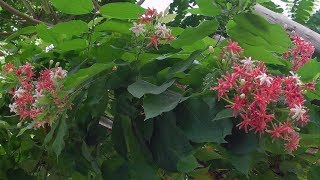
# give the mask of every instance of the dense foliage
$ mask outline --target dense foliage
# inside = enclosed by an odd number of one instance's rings
[[[29,10],[22,1],[16,4],[8,3],[23,11],[36,13],[43,22],[29,27],[27,22],[18,22],[3,21],[2,30],[9,31],[13,26],[19,30],[7,36],[1,41],[0,98],[0,179],[193,179],[317,179],[320,175],[320,107],[314,103],[320,100],[319,63],[314,53],[314,47],[295,34],[286,32],[281,26],[269,24],[264,18],[252,12],[255,1],[200,0],[188,1],[175,1],[166,12],[158,12],[153,8],[145,9],[133,2],[77,0],[44,0],[35,2]],[[9,13],[1,11],[1,17],[16,18]],[[272,3],[264,0],[259,2],[268,7],[275,7]],[[212,38],[216,33],[225,37]]]

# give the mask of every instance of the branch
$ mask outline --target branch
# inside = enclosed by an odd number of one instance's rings
[[[304,26],[296,22],[281,14],[276,13],[264,7],[259,4],[258,4],[256,5],[255,6],[255,11],[260,15],[266,18],[266,20],[270,22],[270,23],[279,24],[286,28],[289,31],[293,31],[306,40],[312,43],[315,48],[315,52],[320,53],[320,34],[319,34]]]
[[[94,6],[96,11],[99,11],[100,7],[99,3],[95,0],[92,0]]]
[[[139,0],[141,1],[137,2],[138,5],[142,5],[145,1],[146,0]]]
[[[49,25],[51,25],[51,24],[35,19],[17,10],[2,0],[0,0],[0,6],[5,10],[21,18],[22,19],[23,19],[33,24],[45,23]]]
[[[20,0],[22,1],[24,5],[27,9],[28,10],[32,17],[36,17],[36,15],[30,4],[25,0]]]

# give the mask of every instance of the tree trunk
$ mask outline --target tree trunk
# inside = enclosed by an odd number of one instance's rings
[[[293,31],[303,38],[307,41],[311,42],[315,48],[315,52],[320,54],[320,34],[319,34],[300,24],[296,22],[281,14],[276,13],[264,7],[259,4],[256,4],[254,8],[257,13],[265,18],[271,23],[278,24],[279,24],[283,27],[286,27],[287,32],[288,31]]]

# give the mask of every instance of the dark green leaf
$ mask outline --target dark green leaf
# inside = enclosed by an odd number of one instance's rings
[[[65,145],[64,138],[66,135],[68,131],[68,127],[66,123],[66,119],[65,118],[61,118],[59,122],[59,126],[57,130],[56,136],[54,142],[53,140],[52,148],[55,153],[57,157],[61,154],[61,152],[63,149]]]
[[[162,86],[157,86],[148,82],[142,80],[138,80],[138,81],[134,83],[129,86],[128,85],[128,90],[133,96],[137,98],[141,98],[143,95],[148,94],[158,94],[162,93],[168,89],[175,81],[173,80],[170,81],[161,85]]]
[[[198,167],[198,164],[196,159],[192,154],[187,156],[186,156],[182,158],[178,161],[177,167],[178,171],[186,173],[192,171]]]
[[[190,45],[199,40],[200,40],[213,33],[217,30],[218,26],[218,25],[217,21],[213,20],[209,20],[211,21],[206,21],[202,22],[199,26],[195,27],[190,27],[185,29],[176,40],[171,42],[171,45],[175,48],[180,48],[184,46]]]
[[[213,120],[214,121],[228,118],[233,117],[233,110],[231,109],[224,109],[219,112],[217,114]]]
[[[318,180],[320,176],[320,166],[313,166],[313,168],[312,166],[308,172],[308,174],[307,179],[310,180]]]
[[[172,110],[178,105],[182,98],[182,95],[171,91],[166,91],[162,93],[156,95],[150,94],[152,95],[146,95],[143,102],[143,106],[145,114],[145,120],[155,117],[163,113],[163,112],[167,112]]]

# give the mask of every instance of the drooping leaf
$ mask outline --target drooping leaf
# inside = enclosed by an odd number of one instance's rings
[[[226,119],[228,118],[212,121],[218,111],[218,107],[213,99],[207,100],[209,104],[201,98],[191,98],[180,105],[177,111],[178,115],[178,125],[183,131],[190,140],[197,143],[208,142],[225,143],[224,137],[229,134],[230,134],[233,126],[230,119]]]
[[[52,148],[55,153],[57,157],[61,154],[61,152],[63,149],[65,145],[64,138],[66,136],[68,129],[68,127],[66,123],[66,119],[65,118],[61,118],[59,122],[59,126],[56,132],[56,136],[55,139],[52,144]]]
[[[172,91],[165,91],[165,92],[158,94],[154,94],[146,95],[143,102],[143,106],[145,114],[145,120],[155,117],[165,112],[171,111],[173,109],[178,105],[182,98],[182,95],[174,92]]]
[[[214,0],[196,0],[197,3],[201,12],[202,12],[202,15],[209,16],[214,16],[220,13],[221,10],[220,9],[215,3]]]
[[[137,98],[141,98],[143,95],[148,94],[158,94],[162,93],[168,89],[175,81],[173,80],[170,81],[161,85],[162,86],[157,86],[148,82],[142,80],[138,80],[138,81],[134,83],[129,86],[128,85],[128,90],[133,96]]]
[[[213,33],[217,30],[218,26],[218,22],[214,20],[209,20],[211,21],[206,21],[202,22],[199,26],[195,27],[190,27],[185,29],[176,40],[172,41],[171,44],[174,48],[180,48],[184,46],[190,45],[199,40],[200,40]]]
[[[63,34],[71,36],[78,36],[84,33],[88,32],[88,25],[84,22],[80,20],[71,20],[73,21],[63,22],[53,26],[51,30],[56,33],[61,34]]]
[[[175,117],[173,113],[165,113],[163,116],[155,121],[155,126],[154,135],[151,140],[151,147],[153,154],[153,156],[157,164],[161,167],[171,171],[177,171],[177,165],[180,160],[189,155],[193,149],[188,140],[180,129],[176,126],[175,121]]]
[[[246,56],[251,56],[256,59],[263,61],[270,64],[280,65],[284,65],[279,58],[276,57],[274,53],[278,53],[282,54],[287,50],[291,42],[289,37],[284,29],[280,26],[271,24],[261,16],[253,14],[238,14],[233,20],[228,23],[227,28],[227,32],[233,40],[239,42],[240,46],[245,49],[244,50]]]
[[[93,4],[91,0],[55,0],[51,0],[52,5],[60,11],[66,14],[70,14],[77,15],[86,14],[90,13],[93,9]]]
[[[71,90],[75,88],[76,88],[87,80],[104,71],[112,68],[113,67],[113,63],[105,64],[101,64],[97,63],[88,68],[79,70],[77,73],[73,74],[67,78],[64,84],[65,91],[66,90]]]
[[[115,3],[109,3],[101,7],[100,10],[99,10],[102,15],[109,18],[126,19],[136,19],[140,16],[139,15],[143,14],[145,10],[140,6],[138,5],[127,2],[119,2]]]

